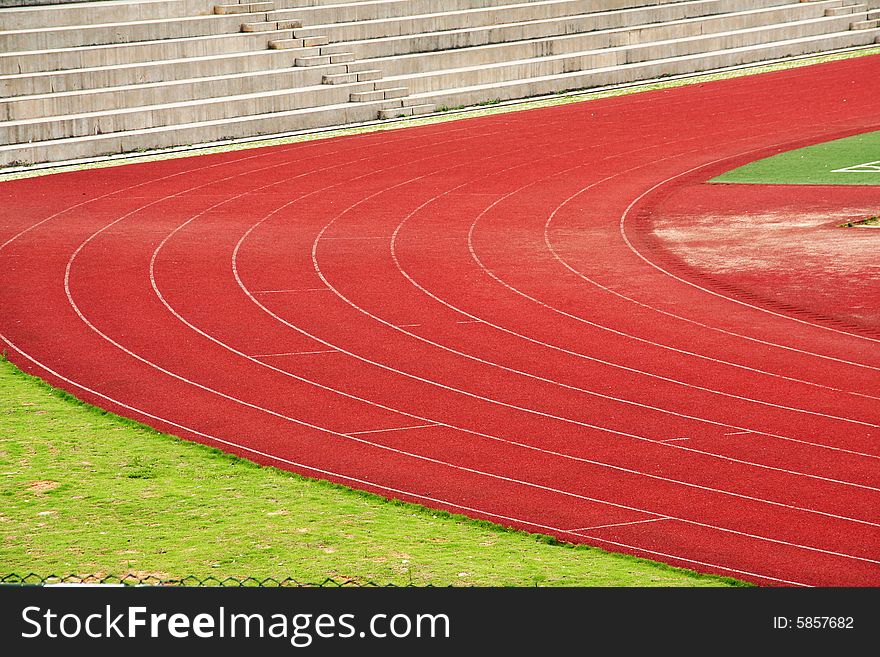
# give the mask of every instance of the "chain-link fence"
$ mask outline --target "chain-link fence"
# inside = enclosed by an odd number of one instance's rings
[[[244,578],[224,577],[226,578],[186,576],[181,578],[166,578],[154,575],[140,575],[128,574],[120,576],[114,575],[42,575],[31,573],[26,575],[10,574],[0,576],[0,585],[19,586],[101,585],[215,587],[274,587],[333,588],[352,587],[356,588],[369,587],[402,586],[393,584],[378,584],[373,582],[334,577],[329,577],[319,582],[303,582],[290,577],[281,579],[269,577],[265,578],[248,577]],[[413,586],[408,584],[403,587]]]

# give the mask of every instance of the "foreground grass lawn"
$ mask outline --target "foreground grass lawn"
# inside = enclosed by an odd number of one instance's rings
[[[74,401],[2,359],[0,369],[0,574],[154,575],[160,578],[205,577],[291,577],[303,582],[320,582],[326,578],[383,584],[519,586],[550,585],[589,586],[732,586],[735,580],[702,575],[596,549],[558,544],[549,539],[381,498],[246,462],[206,447],[182,441]]]

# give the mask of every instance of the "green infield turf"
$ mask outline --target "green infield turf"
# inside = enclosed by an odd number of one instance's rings
[[[342,581],[385,584],[513,586],[742,586],[732,579],[704,575],[590,547],[562,544],[551,539],[375,496],[254,464],[207,447],[184,441],[83,404],[0,359],[0,574],[153,576],[165,580],[185,577],[288,578],[315,584],[329,577]]]
[[[747,164],[715,178],[711,182],[723,183],[780,184],[880,185],[880,132],[872,132],[785,152]]]

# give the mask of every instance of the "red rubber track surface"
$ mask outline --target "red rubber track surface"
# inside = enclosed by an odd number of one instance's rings
[[[871,331],[766,305],[696,269],[669,266],[651,226],[652,209],[679,189],[776,150],[879,129],[880,58],[871,57],[740,79],[404,130],[29,179],[0,184],[0,332],[13,362],[88,401],[175,434],[270,464],[394,497],[581,542],[769,585],[879,585],[880,569],[880,341]]]

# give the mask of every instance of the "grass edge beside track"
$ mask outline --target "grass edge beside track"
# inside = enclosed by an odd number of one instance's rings
[[[708,575],[583,545],[576,546],[548,537],[384,497],[252,462],[201,444],[181,439],[91,405],[23,371],[2,357],[0,361],[0,429],[24,421],[27,428],[2,432],[0,450],[0,575],[149,577],[160,579],[250,577],[319,582],[328,577],[361,584],[518,586],[746,586],[733,578]],[[286,511],[295,500],[297,512]],[[308,522],[321,522],[316,530]]]

